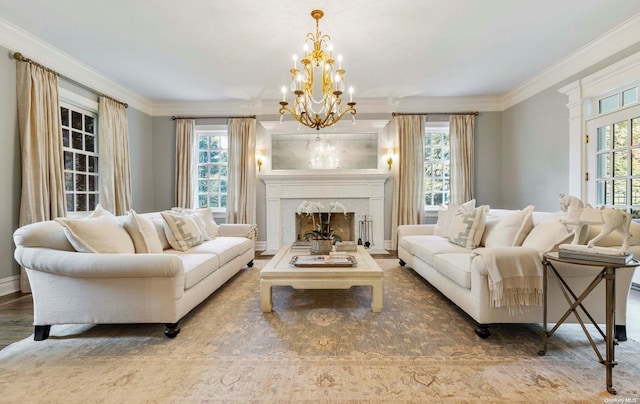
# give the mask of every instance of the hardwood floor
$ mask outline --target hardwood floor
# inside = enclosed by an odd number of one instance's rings
[[[15,293],[7,296],[0,297],[0,349],[4,348],[12,343],[28,337],[33,334],[33,302],[30,294]],[[628,338],[640,341],[640,290],[632,289],[629,297],[627,317],[627,334]],[[257,255],[256,259],[267,258],[258,256]]]

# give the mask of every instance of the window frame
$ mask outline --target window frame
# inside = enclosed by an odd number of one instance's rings
[[[99,162],[100,155],[99,150],[99,127],[98,102],[90,99],[64,88],[59,88],[59,100],[60,108],[65,108],[94,118],[94,129],[93,133],[94,141],[94,152],[86,152],[84,145],[87,136],[83,136],[83,149],[81,150],[71,147],[72,138],[71,137],[73,130],[69,121],[69,147],[64,146],[63,128],[61,119],[61,135],[63,143],[63,170],[65,194],[65,212],[68,217],[85,217],[95,209],[89,209],[89,203],[87,199],[87,210],[81,211],[67,211],[67,199],[68,192],[66,185],[66,176],[70,171],[74,176],[73,185],[74,203],[74,207],[76,206],[75,195],[79,192],[86,193],[87,195],[92,194],[96,196],[95,201],[96,207],[100,202],[100,175],[98,163],[95,167],[96,187],[94,191],[77,191],[75,177],[76,171],[74,166],[72,170],[68,170],[65,165],[64,159],[65,152],[79,153],[96,158],[96,163]],[[82,134],[86,135],[85,129],[83,124]],[[87,160],[87,173],[89,173]]]
[[[194,185],[193,183],[196,207],[200,207],[199,199],[200,199],[199,184],[200,178],[199,174],[200,166],[203,165],[199,160],[200,146],[199,148],[201,134],[213,132],[226,137],[227,149],[222,149],[227,155],[227,160],[225,165],[227,173],[226,176],[220,178],[226,178],[228,185],[228,148],[229,144],[228,131],[228,125],[222,124],[218,124],[214,125],[195,125],[195,134],[196,138],[194,143],[195,151],[195,166]],[[211,207],[214,214],[214,218],[224,218],[226,214],[226,206],[224,207]],[[218,192],[222,199],[222,195],[227,196],[229,192]],[[221,167],[224,164],[218,163],[213,163]],[[207,165],[210,166],[212,163],[208,161]]]
[[[437,211],[440,206],[447,205],[450,201],[450,194],[451,190],[450,183],[451,179],[450,170],[451,153],[450,136],[450,126],[448,121],[444,122],[426,122],[424,127],[425,147],[424,164],[425,176],[424,181],[426,184],[427,178],[426,171],[428,162],[432,162],[436,160],[427,160],[426,151],[427,146],[426,143],[426,137],[427,133],[446,133],[449,137],[447,150],[449,158],[445,163],[448,167],[447,171],[443,169],[443,173],[442,177],[443,181],[448,180],[448,185],[443,183],[443,189],[448,190],[443,192],[443,203],[439,205],[428,205],[426,202],[427,192],[426,185],[423,191],[423,199],[425,202],[425,212]],[[448,194],[448,198],[444,199],[444,194]],[[444,161],[442,158],[436,161]],[[428,212],[426,216],[429,216]]]

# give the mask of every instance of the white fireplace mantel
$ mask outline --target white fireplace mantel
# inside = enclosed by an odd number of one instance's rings
[[[260,174],[258,178],[265,182],[266,193],[267,241],[266,250],[269,254],[277,252],[281,246],[292,241],[295,230],[289,220],[283,220],[292,217],[295,209],[288,205],[289,200],[300,200],[309,199],[320,200],[324,199],[342,201],[349,209],[351,204],[356,215],[367,215],[373,222],[372,248],[371,252],[385,252],[384,247],[384,184],[389,177],[389,173],[378,170],[284,170]]]

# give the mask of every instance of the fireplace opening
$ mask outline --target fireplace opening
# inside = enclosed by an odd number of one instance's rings
[[[331,226],[334,230],[334,233],[343,241],[355,241],[355,217],[354,212],[350,212],[344,213],[340,212],[331,214]],[[301,214],[295,213],[295,230],[296,234],[295,239],[297,243],[305,242],[304,235],[306,232],[315,230],[313,226],[314,220],[316,224],[320,223],[320,215],[323,222],[326,222],[328,217],[328,213],[324,212],[314,214],[314,218],[305,214]]]

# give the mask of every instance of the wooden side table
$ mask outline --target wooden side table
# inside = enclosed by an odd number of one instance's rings
[[[543,278],[544,301],[543,318],[542,347],[538,353],[540,355],[545,355],[547,350],[547,339],[553,335],[558,328],[570,314],[574,313],[597,356],[600,363],[604,364],[606,368],[606,386],[608,393],[617,394],[612,381],[613,377],[612,373],[613,367],[618,364],[615,360],[615,346],[616,342],[614,336],[615,308],[615,277],[617,268],[637,267],[640,263],[635,259],[625,265],[582,260],[560,258],[557,251],[543,254],[543,263],[544,267]],[[603,268],[581,294],[577,296],[554,267],[552,262],[561,262]],[[547,330],[547,285],[549,268],[554,276],[570,307],[551,330]],[[582,304],[584,300],[604,278],[606,285],[606,324],[604,333],[591,315]],[[602,356],[591,335],[588,331],[578,311],[579,306],[605,341],[606,351],[605,360]]]

